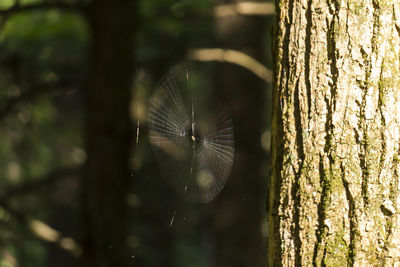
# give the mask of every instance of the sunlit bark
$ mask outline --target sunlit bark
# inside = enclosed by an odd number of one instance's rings
[[[270,223],[269,266],[322,266],[392,266],[400,261],[399,171],[400,113],[400,62],[399,58],[400,42],[400,5],[398,1],[303,1],[277,1],[277,11],[275,41],[276,76],[273,103],[272,177],[270,195]]]

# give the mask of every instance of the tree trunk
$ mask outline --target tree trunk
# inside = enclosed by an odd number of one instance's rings
[[[88,19],[91,32],[91,40],[88,79],[86,89],[86,105],[87,109],[86,130],[87,163],[83,187],[83,255],[82,266],[126,266],[131,263],[132,259],[126,251],[126,226],[127,222],[125,197],[129,178],[129,161],[131,142],[133,135],[129,113],[131,78],[133,70],[133,29],[135,14],[133,0],[95,0],[91,6]]]
[[[277,12],[274,50],[276,63],[275,86],[273,100],[272,145],[272,171],[270,197],[270,221],[269,266],[346,266],[393,266],[400,261],[400,255],[399,178],[400,82],[400,63],[399,59],[400,41],[400,5],[398,1],[303,1],[277,1]]]
[[[261,147],[260,139],[262,131],[266,123],[264,114],[266,93],[266,83],[248,70],[238,66],[224,63],[218,65],[216,78],[217,88],[226,95],[225,102],[231,110],[235,133],[235,155],[232,173],[220,195],[215,200],[214,232],[215,236],[215,259],[214,266],[223,267],[256,266],[265,266],[265,244],[261,231],[266,209],[266,202],[265,177],[260,170],[266,156]],[[234,15],[216,18],[216,25],[219,44],[222,48],[233,49],[244,53],[262,62],[265,56],[264,37],[266,33],[266,19],[262,17]],[[230,5],[238,1],[220,1]]]

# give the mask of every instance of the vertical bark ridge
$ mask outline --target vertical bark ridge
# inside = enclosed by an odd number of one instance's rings
[[[356,252],[356,246],[355,242],[356,238],[356,234],[358,237],[358,233],[356,227],[357,223],[355,211],[355,201],[350,191],[349,183],[345,178],[345,170],[343,164],[341,164],[341,169],[343,176],[342,175],[342,180],[344,187],[346,195],[347,200],[349,204],[348,215],[350,219],[349,224],[349,248],[347,252],[347,263],[349,266],[353,266]]]
[[[290,87],[292,77],[294,76],[293,73],[288,71],[290,64],[291,59],[290,48],[283,51],[282,61],[285,62],[281,69],[282,81],[282,94],[284,94],[289,103],[293,100],[293,94]],[[287,189],[287,193],[279,195],[283,202],[281,203],[287,203],[288,207],[293,205],[293,198],[294,200],[297,193],[296,182],[295,179]],[[291,247],[291,251],[290,255],[288,255],[288,261],[284,261],[282,265],[284,266],[291,262],[295,262],[297,258],[296,257],[296,251],[292,251],[296,247],[291,241],[288,245],[286,242],[282,242],[282,246],[287,246]],[[294,2],[290,0],[287,7],[288,11],[287,16],[283,22],[288,25],[293,25],[293,18]],[[289,47],[293,45],[289,42],[292,30],[292,27],[287,27],[285,33],[282,43],[277,45],[281,47]],[[286,103],[281,103],[284,104],[280,107],[282,110],[282,116],[292,117],[291,116],[288,109]],[[287,225],[289,226],[284,226],[285,230],[294,234],[296,230],[292,230],[296,226]],[[283,214],[280,210],[278,217],[284,216],[293,219],[292,213]],[[287,125],[283,124],[282,127],[287,130],[290,131],[287,127]],[[282,141],[284,144],[288,141],[284,139]],[[291,190],[293,193],[289,194]],[[282,8],[286,8],[286,4],[285,6]],[[289,153],[291,151],[287,150]],[[281,159],[284,161],[286,159]]]
[[[304,144],[302,135],[303,131],[303,126],[301,122],[301,118],[299,94],[299,80],[297,80],[295,85],[294,96],[294,112],[293,116],[295,121],[297,154],[299,158],[299,164],[298,171],[296,172],[292,187],[292,191],[293,205],[299,207],[301,206],[300,183],[300,178],[302,174],[303,166],[305,158],[304,149],[303,144]],[[294,224],[293,234],[295,241],[294,243],[295,247],[295,266],[301,266],[301,248],[300,225],[300,209],[295,209],[293,218]]]
[[[311,49],[311,45],[312,17],[311,12],[312,4],[312,0],[308,0],[307,5],[306,17],[307,21],[306,27],[305,46],[305,55],[304,53],[305,59],[304,58],[305,64],[305,77],[307,93],[308,107],[308,120],[311,120],[311,114],[312,108],[311,110],[312,105],[311,98],[311,91],[310,70],[310,65]]]
[[[367,136],[367,132],[368,130],[366,124],[365,117],[365,113],[367,89],[368,83],[367,86],[362,86],[362,101],[359,105],[359,123],[358,128],[361,132],[361,136],[355,129],[356,140],[359,145],[359,151],[358,156],[360,160],[360,168],[362,173],[361,196],[362,194],[364,208],[367,208],[369,202],[368,197],[368,188],[369,172],[370,166],[368,165],[366,160],[369,147]]]
[[[282,175],[281,171],[282,167],[283,157],[282,153],[277,152],[284,150],[283,141],[282,104],[283,89],[276,87],[272,94],[272,107],[275,111],[272,116],[271,127],[271,143],[279,149],[271,151],[271,174],[269,198],[269,231],[270,233],[268,241],[268,266],[282,266],[283,262],[279,259],[283,259],[281,249],[283,245],[280,233],[280,218],[279,209],[281,197],[280,190],[282,183]],[[284,4],[279,1],[281,0],[276,0],[275,5],[277,9],[275,19],[274,36],[275,36],[273,45],[274,61],[275,66],[274,71],[275,84],[284,84],[286,77],[287,79],[283,64],[286,60],[283,55],[288,54],[282,48],[289,40],[288,35],[290,31],[281,25],[284,24],[283,15],[281,11],[285,8]]]
[[[324,171],[326,170],[324,166],[323,159],[323,155],[320,155],[319,160],[319,172],[322,190],[318,206],[318,227],[316,230],[316,237],[317,241],[314,247],[313,266],[321,266],[323,265],[326,254],[325,238],[326,234],[326,228],[324,224],[326,217],[326,206],[329,200],[329,196],[330,184],[329,175]]]
[[[337,88],[338,70],[336,66],[336,57],[335,53],[336,49],[334,39],[335,22],[337,17],[337,7],[335,4],[335,10],[328,2],[329,12],[332,17],[331,21],[327,18],[325,19],[327,27],[326,41],[327,47],[327,58],[329,63],[329,70],[332,81],[330,84],[330,96],[334,99],[331,99],[327,96],[324,97],[325,104],[328,110],[325,123],[325,136],[324,153],[319,156],[319,170],[321,189],[322,187],[321,195],[318,206],[318,229],[316,230],[317,242],[314,247],[313,266],[325,266],[325,260],[327,255],[326,240],[325,240],[328,233],[326,222],[327,214],[327,209],[331,200],[331,196],[333,172],[333,159],[331,153],[331,148],[333,139],[332,135],[333,131],[332,115],[336,108],[335,95],[336,97]],[[324,157],[329,163],[324,165]]]
[[[395,27],[398,35],[400,38],[400,14],[397,12],[400,12],[400,3],[397,2],[393,3],[392,8],[393,15],[393,19],[395,22]]]
[[[379,176],[381,175],[384,170],[385,165],[385,161],[387,154],[387,138],[382,130],[380,133],[380,137],[382,146],[380,159],[379,166]],[[388,126],[385,119],[383,107],[385,100],[384,101],[384,96],[382,92],[385,89],[381,86],[380,82],[379,84],[378,107],[379,111],[379,115],[381,118],[382,124],[384,128],[387,128]],[[380,79],[381,81],[383,77],[382,74],[382,67],[381,70],[380,75]]]

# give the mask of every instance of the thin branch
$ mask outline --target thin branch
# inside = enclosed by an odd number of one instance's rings
[[[242,67],[247,69],[260,78],[269,83],[272,83],[272,70],[268,69],[262,64],[253,58],[242,52],[234,50],[218,48],[212,48],[210,49],[194,49],[189,52],[188,57],[190,60],[205,61],[217,61],[226,62],[238,65]]]
[[[85,12],[87,8],[87,5],[66,3],[62,2],[45,2],[32,4],[20,5],[18,0],[14,5],[9,8],[0,10],[0,16],[8,16],[13,15],[19,13],[35,10],[45,10],[54,9],[63,11],[74,12]]]
[[[27,227],[35,237],[42,241],[53,244],[67,251],[74,256],[80,256],[81,250],[80,246],[74,239],[65,236],[60,232],[56,230],[41,220],[30,218],[24,214],[14,209],[9,203],[10,198],[17,195],[28,193],[40,187],[53,184],[61,179],[69,176],[78,175],[82,172],[81,167],[75,167],[71,168],[63,168],[50,172],[46,177],[34,182],[27,183],[9,190],[0,199],[0,206],[19,222]]]
[[[273,3],[253,2],[240,2],[238,3],[217,5],[214,9],[214,15],[218,17],[233,16],[237,15],[258,16],[262,16],[273,15],[275,12],[275,8]]]
[[[24,214],[16,210],[10,206],[7,202],[0,200],[0,206],[19,222],[27,227],[35,237],[42,241],[55,245],[68,252],[73,256],[78,257],[81,255],[81,248],[79,244],[75,240],[70,237],[66,237],[60,232],[56,230],[41,220],[30,218]]]
[[[20,95],[8,98],[3,104],[0,104],[0,121],[5,117],[11,113],[18,105],[19,103],[36,98],[50,92],[54,92],[56,87],[57,87],[56,83],[52,82],[51,82],[43,84],[32,86],[32,88],[21,93]]]
[[[53,171],[48,174],[43,178],[39,179],[34,179],[34,181],[28,182],[23,184],[19,186],[14,187],[5,192],[1,198],[0,196],[0,201],[6,201],[12,197],[29,193],[41,187],[50,186],[59,181],[67,177],[80,175],[82,172],[82,168],[78,166],[79,167],[61,168]]]

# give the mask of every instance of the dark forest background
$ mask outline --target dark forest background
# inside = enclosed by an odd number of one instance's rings
[[[273,15],[273,3],[262,1],[194,0],[0,0],[0,266],[16,267],[55,266],[155,266],[192,267],[211,266],[266,266],[268,224],[266,220],[267,205],[270,104],[272,59],[271,54]],[[198,87],[215,91],[221,96],[221,105],[228,109],[233,120],[235,139],[235,154],[232,172],[222,192],[207,204],[187,201],[166,182],[149,145],[146,122],[147,104],[160,79],[174,67],[181,64],[192,66]]]

